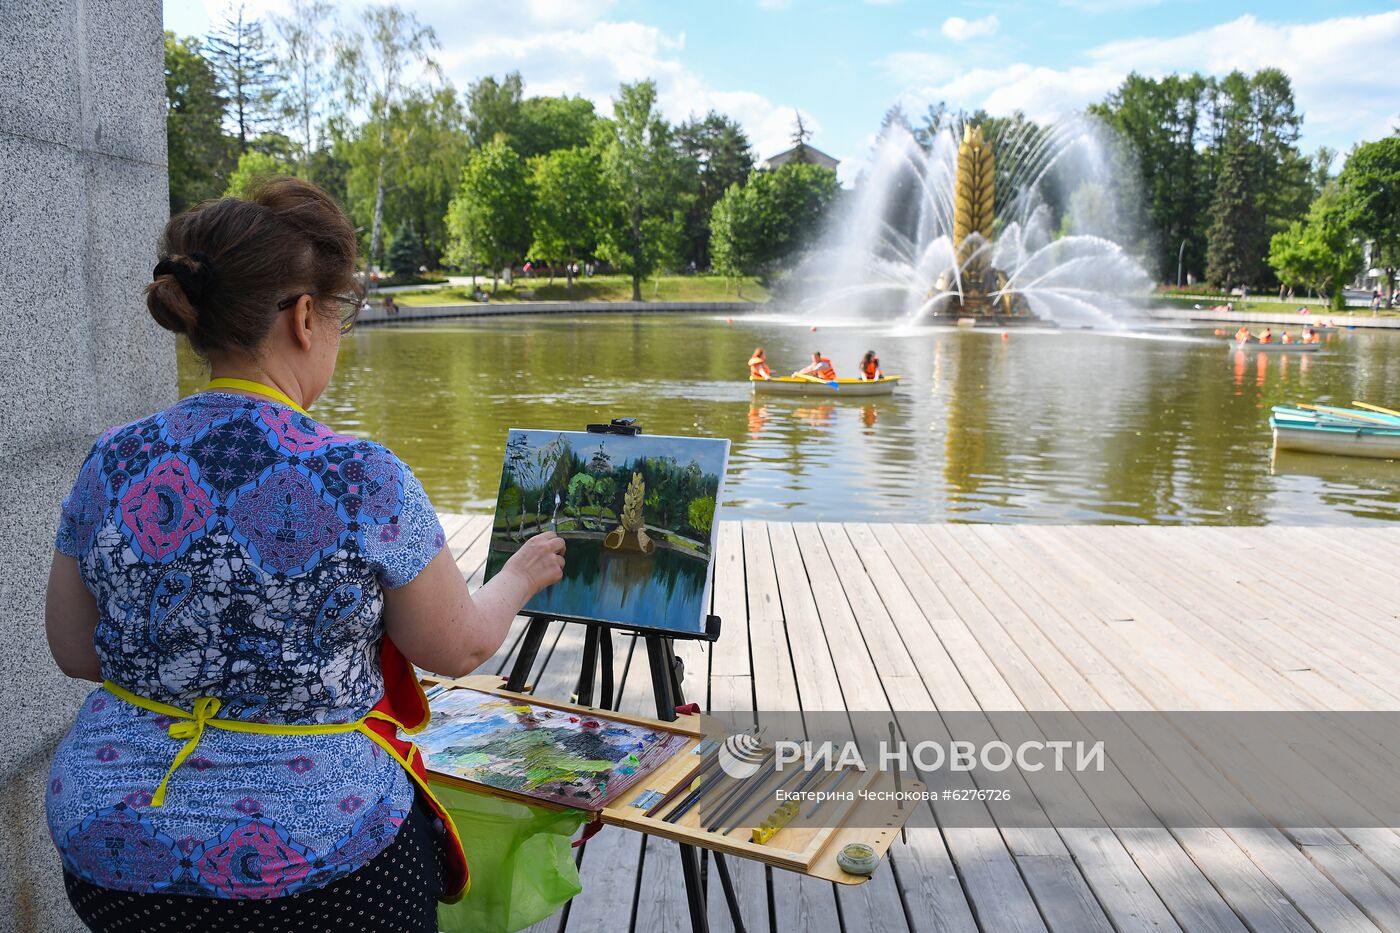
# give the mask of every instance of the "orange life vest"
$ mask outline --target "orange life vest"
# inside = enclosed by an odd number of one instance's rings
[[[748,361],[751,377],[765,379],[769,378],[771,374],[771,370],[762,357],[753,357]]]
[[[862,371],[865,378],[872,381],[878,379],[880,374],[878,358],[866,363],[862,364]]]
[[[828,380],[835,380],[837,377],[834,367],[829,358],[823,356],[819,358],[815,374],[817,378]]]

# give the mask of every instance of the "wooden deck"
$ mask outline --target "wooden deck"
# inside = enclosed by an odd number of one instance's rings
[[[723,618],[722,638],[712,646],[676,644],[686,663],[686,697],[715,710],[1392,710],[1400,709],[1400,529],[1086,527],[722,522],[719,531],[714,611]],[[1400,930],[1400,834],[1393,830],[928,828],[913,829],[869,883],[849,889],[730,859],[749,931],[1202,931]],[[690,930],[676,846],[609,828],[582,849],[583,894],[536,931]],[[539,694],[567,698],[578,672],[581,628],[560,625],[547,637],[534,678]],[[489,523],[484,516],[446,515],[449,546],[475,586],[481,580]],[[623,708],[647,713],[651,699],[644,654],[623,641],[615,657]],[[708,891],[712,929],[731,929],[717,881]],[[520,623],[488,669],[504,671]]]

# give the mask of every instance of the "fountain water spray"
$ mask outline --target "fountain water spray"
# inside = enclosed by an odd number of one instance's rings
[[[1126,224],[1104,181],[1110,165],[1093,124],[1082,117],[1041,128],[1029,122],[1015,122],[997,138],[988,138],[981,127],[955,125],[934,132],[925,149],[903,128],[892,125],[882,137],[847,207],[800,269],[799,306],[809,314],[851,313],[917,323],[964,319],[998,325],[1046,321],[1073,326],[1117,326],[1151,290],[1151,277],[1124,247]],[[1061,197],[1054,205],[1045,197],[1050,190]]]

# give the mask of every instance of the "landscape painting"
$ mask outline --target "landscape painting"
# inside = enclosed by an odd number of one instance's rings
[[[432,698],[432,719],[428,728],[414,738],[429,770],[553,803],[588,810],[601,809],[681,750],[689,739],[685,734],[571,712],[460,687]]]
[[[535,596],[524,608],[527,613],[698,636],[705,631],[716,516],[721,500],[729,443],[724,439],[511,429],[508,435],[486,570],[488,580],[528,538],[543,531],[554,531],[567,541],[564,578]]]

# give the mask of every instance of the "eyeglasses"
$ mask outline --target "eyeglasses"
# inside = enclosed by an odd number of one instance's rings
[[[304,294],[340,305],[341,309],[338,315],[340,335],[344,336],[351,332],[365,303],[363,295],[357,291],[352,291],[329,296],[321,296],[315,293],[302,292],[283,299],[277,306],[278,312],[283,311],[295,305]]]

